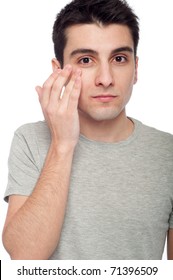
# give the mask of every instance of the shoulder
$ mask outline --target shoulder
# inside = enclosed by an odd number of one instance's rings
[[[141,127],[143,132],[147,137],[152,139],[153,138],[154,140],[161,141],[161,142],[164,141],[171,143],[173,143],[173,135],[171,133],[163,131],[158,129],[141,123]]]
[[[21,161],[26,162],[27,162],[28,165],[28,160],[33,162],[37,165],[38,168],[42,168],[43,163],[50,145],[51,138],[49,129],[45,121],[40,121],[38,122],[25,124],[16,129],[12,142],[10,151],[10,155],[9,159],[11,160],[14,159],[13,162],[20,159]]]
[[[50,138],[50,132],[48,127],[45,121],[40,121],[33,123],[29,123],[21,125],[20,127],[16,129],[15,134],[16,135],[20,136],[18,137],[30,138],[28,139],[39,138]]]
[[[51,140],[50,131],[45,121],[40,121],[38,122],[32,123],[28,123],[23,125],[16,129],[13,139],[13,147],[22,147],[33,151],[34,150],[38,150],[42,153],[44,151],[48,149]]]
[[[135,120],[133,121],[137,124],[138,130],[138,140],[146,146],[146,148],[150,149],[150,148],[164,151],[173,154],[173,136],[171,133],[160,130],[151,126],[146,125],[141,122],[137,120]]]

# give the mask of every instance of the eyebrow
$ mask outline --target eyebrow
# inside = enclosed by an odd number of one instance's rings
[[[91,54],[98,55],[98,52],[94,50],[90,49],[80,48],[81,49],[77,49],[71,52],[70,57],[72,57],[78,54],[84,54],[88,53]]]
[[[98,55],[98,52],[94,50],[85,48],[80,48],[78,49],[77,49],[71,52],[70,57],[72,57],[78,54],[89,54]],[[113,55],[117,53],[124,52],[128,52],[132,53],[134,52],[133,48],[132,48],[128,46],[122,46],[124,47],[120,47],[115,49],[111,51],[111,55]]]
[[[123,52],[128,52],[133,53],[134,52],[133,48],[132,48],[128,46],[123,46],[125,47],[120,47],[113,50],[111,53],[112,54]]]

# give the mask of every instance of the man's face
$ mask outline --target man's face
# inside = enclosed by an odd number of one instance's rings
[[[135,62],[133,40],[128,27],[115,24],[108,25],[107,27],[94,24],[83,24],[73,26],[67,29],[67,43],[64,52],[64,64],[70,64],[75,68],[81,68],[82,72],[82,88],[79,103],[79,116],[85,120],[100,121],[116,119],[120,114],[125,114],[125,107],[129,100],[131,95],[133,86],[137,79],[137,58]]]

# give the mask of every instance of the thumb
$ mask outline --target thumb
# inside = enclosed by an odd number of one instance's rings
[[[36,86],[35,89],[38,95],[39,99],[41,98],[42,90],[43,89],[39,86]]]

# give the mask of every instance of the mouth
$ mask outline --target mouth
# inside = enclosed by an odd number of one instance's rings
[[[117,96],[111,95],[97,95],[99,96],[95,96],[92,98],[96,101],[101,102],[110,102],[114,100]]]

